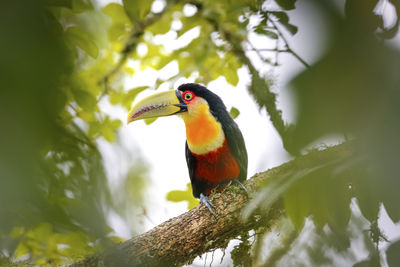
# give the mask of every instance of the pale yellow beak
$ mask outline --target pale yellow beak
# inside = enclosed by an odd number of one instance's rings
[[[147,118],[151,118],[164,116],[168,116],[187,111],[187,107],[182,98],[181,94],[178,90],[174,91],[170,90],[172,91],[167,91],[158,93],[147,97],[135,104],[131,109],[128,115],[127,123],[134,121],[143,119]]]

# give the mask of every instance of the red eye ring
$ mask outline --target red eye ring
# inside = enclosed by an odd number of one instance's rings
[[[193,99],[193,94],[190,92],[184,92],[183,97],[185,101],[189,101]]]

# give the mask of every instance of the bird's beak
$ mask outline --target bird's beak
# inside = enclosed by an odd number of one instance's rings
[[[127,123],[138,120],[142,119],[173,115],[179,113],[187,111],[187,106],[183,100],[180,91],[177,90],[175,91],[170,90],[170,91],[161,92],[147,97],[140,101],[132,107],[128,115]]]

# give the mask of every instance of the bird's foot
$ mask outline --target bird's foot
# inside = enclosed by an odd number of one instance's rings
[[[248,198],[249,194],[249,193],[245,186],[238,180],[233,180],[234,183],[238,185],[238,186],[244,190]]]
[[[208,197],[201,193],[200,194],[200,202],[204,203],[204,204],[208,209],[212,215],[216,218],[217,217],[212,208],[216,208],[215,207],[209,199]]]

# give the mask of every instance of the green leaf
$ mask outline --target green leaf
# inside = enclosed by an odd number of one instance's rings
[[[206,22],[200,17],[198,16],[194,16],[190,17],[183,17],[180,19],[182,24],[182,28],[177,31],[178,36],[176,37],[180,37],[181,36],[190,30],[198,26],[204,26]]]
[[[121,127],[122,123],[119,119],[115,119],[117,120],[112,120],[110,124],[112,128],[116,129],[120,127]]]
[[[289,217],[298,229],[302,227],[304,219],[311,214],[316,224],[320,228],[327,224],[334,230],[345,231],[350,215],[350,196],[346,182],[346,175],[336,175],[335,170],[340,167],[340,164],[329,165],[324,165],[295,182],[285,193],[284,197],[285,209]]]
[[[93,6],[91,0],[72,0],[72,10],[77,13],[81,13],[89,10],[93,10]]]
[[[225,77],[228,83],[234,86],[236,86],[237,85],[239,81],[239,77],[236,68],[232,68],[228,67],[229,68],[226,68],[223,74]]]
[[[399,195],[390,191],[395,191],[393,190],[388,190],[387,194],[383,197],[383,203],[388,214],[392,221],[396,223],[400,221],[400,208],[398,203],[400,198]]]
[[[15,257],[18,258],[31,252],[31,250],[26,246],[24,242],[20,242],[17,247],[15,251],[16,251],[15,253]]]
[[[229,112],[232,118],[234,119],[238,117],[240,113],[240,112],[237,108],[233,107],[229,110],[231,111]]]
[[[150,12],[153,1],[145,0],[123,0],[124,7],[127,14],[132,21],[140,21],[144,19],[149,12]]]
[[[366,172],[365,166],[368,164],[363,164],[357,168],[351,168],[354,170],[350,175],[353,179],[352,185],[352,190],[354,194],[358,201],[358,205],[364,217],[368,219],[371,222],[375,221],[378,217],[378,215],[381,204],[380,196],[382,191],[381,186],[381,182],[377,176],[370,174],[373,172]],[[358,160],[358,157],[356,157],[352,160]]]
[[[142,87],[137,87],[129,90],[124,96],[121,103],[123,107],[124,107],[128,110],[129,110],[131,106],[133,101],[134,101],[138,94],[145,90],[149,88],[148,86],[140,86]]]
[[[69,28],[65,31],[65,35],[68,41],[69,42],[73,45],[75,45],[79,47],[92,57],[97,58],[99,50],[95,43],[91,40],[90,36],[78,27],[74,26]]]
[[[98,120],[94,120],[89,123],[88,135],[90,138],[94,138],[98,136],[100,132],[101,126],[100,122]]]
[[[188,182],[186,189],[187,190],[175,190],[168,192],[167,196],[166,197],[167,200],[173,202],[178,202],[187,201],[188,206],[188,210],[192,209],[198,205],[199,203],[199,201],[193,197],[191,184],[189,183]]]
[[[296,186],[291,187],[285,192],[283,200],[284,200],[285,211],[288,216],[294,225],[298,230],[302,229],[305,222],[305,218],[311,214],[311,208],[312,202],[310,194],[308,190],[307,185],[301,183]]]
[[[391,244],[387,251],[386,250],[387,260],[388,266],[400,266],[400,241],[396,241],[396,242]]]
[[[125,24],[130,24],[130,20],[127,15],[123,6],[119,4],[115,3],[110,3],[105,7],[103,8],[103,12],[107,15],[111,17],[114,23]]]
[[[111,142],[115,141],[115,135],[117,128],[119,128],[122,124],[123,123],[119,120],[111,120],[107,117],[104,121],[104,122],[100,124],[99,130],[99,134],[104,137],[107,141],[111,143]]]
[[[289,22],[289,18],[286,12],[280,11],[271,11],[267,13],[274,15],[277,18],[279,22],[283,23],[287,23]]]
[[[121,103],[124,97],[124,92],[120,91],[112,90],[110,90],[109,95],[109,100],[112,105],[116,105]]]
[[[138,87],[131,89],[127,92],[125,92],[121,90],[111,90],[109,94],[109,99],[111,104],[114,105],[120,104],[125,108],[128,110],[131,108],[133,102],[138,94],[145,90],[149,88],[148,86],[140,86],[142,87]]]
[[[144,121],[146,125],[150,125],[151,124],[157,120],[157,117],[153,117],[155,118],[148,118],[144,119]]]
[[[126,26],[123,24],[114,24],[109,28],[108,32],[108,36],[110,41],[112,42],[120,39],[120,37],[124,35],[128,32]]]
[[[275,32],[268,30],[264,30],[263,34],[273,39],[277,39],[279,38],[278,36]]]
[[[74,0],[45,0],[44,2],[47,6],[56,7],[63,7],[67,8],[72,9],[72,1]]]
[[[10,235],[13,238],[17,238],[21,237],[24,233],[25,231],[24,227],[20,226],[22,227],[14,227],[11,232]]]
[[[293,35],[295,35],[298,31],[298,27],[292,24],[288,23],[286,24],[281,24]]]
[[[273,15],[277,18],[278,18],[278,23],[281,25],[293,35],[297,33],[298,29],[298,27],[294,25],[289,23],[289,17],[286,12],[278,11],[269,11],[271,12],[266,12]]]
[[[153,35],[161,34],[165,34],[166,33],[170,30],[173,17],[171,12],[167,12],[169,13],[164,14],[158,21],[146,29],[149,31],[153,33]]]
[[[279,37],[276,33],[270,30],[268,30],[261,24],[256,27],[255,26],[254,32],[258,33],[259,34],[264,35],[270,38],[274,39],[278,39]]]
[[[81,107],[86,111],[94,111],[95,108],[97,104],[97,100],[96,99],[93,95],[86,91],[78,88],[72,88],[72,90],[71,90],[74,96],[76,101],[80,107]]]
[[[275,0],[276,3],[281,7],[286,10],[291,10],[295,8],[295,4],[296,0]]]

